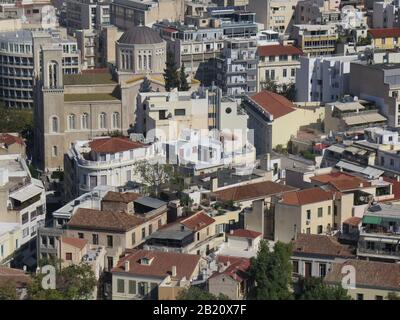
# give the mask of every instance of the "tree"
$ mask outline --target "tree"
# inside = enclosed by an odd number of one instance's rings
[[[264,90],[270,91],[276,93],[278,93],[278,86],[276,82],[275,81],[268,78],[263,82],[261,82],[261,89]]]
[[[321,278],[309,277],[311,278],[303,278],[299,280],[300,292],[298,296],[298,300],[349,300],[352,298],[348,294],[346,290],[340,286],[334,286],[328,285],[323,282]]]
[[[292,265],[290,260],[292,248],[290,244],[286,244],[279,242],[276,243],[273,251],[271,251],[266,241],[262,241],[257,256],[251,259],[251,264],[248,272],[251,280],[253,280],[255,285],[250,291],[249,298],[259,300],[287,300],[293,298],[291,291],[291,285]]]
[[[152,91],[151,82],[146,76],[140,86],[139,91],[140,92],[150,92]]]
[[[134,167],[135,174],[139,176],[144,184],[146,184],[149,193],[158,197],[160,193],[162,186],[168,183],[173,175],[173,169],[171,165],[165,164],[158,164],[160,163],[151,164],[144,160],[137,162]]]
[[[221,294],[217,296],[210,293],[197,287],[192,286],[192,287],[183,290],[179,292],[177,296],[177,300],[229,300],[229,297],[225,295]]]
[[[179,76],[178,69],[176,65],[174,55],[172,51],[168,51],[166,61],[166,68],[164,69],[164,73],[165,87],[166,91],[171,91],[171,89],[175,88],[179,88]]]
[[[261,82],[261,89],[264,90],[279,94],[291,101],[294,101],[296,98],[296,90],[295,85],[294,83],[278,85],[275,80],[267,79],[263,82]]]
[[[18,299],[17,290],[15,282],[10,280],[5,282],[0,285],[0,300],[16,300]]]
[[[187,79],[188,75],[186,75],[185,70],[184,64],[183,63],[180,69],[179,78],[179,91],[187,91],[190,89],[190,85],[188,83]]]
[[[28,287],[28,298],[34,300],[86,300],[91,298],[95,287],[97,283],[94,273],[91,268],[91,266],[85,263],[82,263],[78,265],[71,265],[56,272],[56,289],[44,289],[42,286],[42,280],[44,275],[39,273],[34,276],[32,281]]]

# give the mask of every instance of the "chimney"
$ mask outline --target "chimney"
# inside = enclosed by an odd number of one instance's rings
[[[177,268],[175,265],[173,267],[172,265],[172,269],[171,273],[172,277],[176,277],[177,275]]]
[[[127,259],[124,263],[124,267],[125,271],[129,271],[130,267],[130,263]]]

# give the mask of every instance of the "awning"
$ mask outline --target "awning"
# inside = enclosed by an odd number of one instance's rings
[[[35,185],[31,184],[18,190],[10,194],[10,197],[21,202],[23,202],[33,197],[42,193],[43,189]]]
[[[377,225],[381,223],[382,219],[381,217],[371,216],[364,216],[363,219],[363,223],[366,224],[375,224]]]

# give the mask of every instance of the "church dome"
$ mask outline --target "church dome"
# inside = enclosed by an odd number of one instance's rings
[[[137,26],[130,29],[123,33],[118,42],[122,44],[153,44],[162,43],[163,41],[159,34],[154,30],[146,26]]]

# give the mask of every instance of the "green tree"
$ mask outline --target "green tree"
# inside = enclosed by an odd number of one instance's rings
[[[186,75],[185,70],[184,64],[183,63],[180,69],[179,78],[179,91],[187,91],[190,89],[190,85],[188,83],[187,79],[188,75]]]
[[[142,180],[142,181],[146,186],[148,192],[153,195],[157,197],[159,196],[162,186],[163,186],[169,183],[173,174],[173,166],[166,164],[158,164],[160,163],[151,164],[144,160],[137,162],[134,167],[135,174],[139,176]]]
[[[351,300],[351,298],[348,294],[346,290],[340,286],[334,286],[328,285],[323,282],[321,278],[309,277],[311,278],[303,278],[299,280],[300,292],[297,298],[300,300]]]
[[[39,273],[33,276],[33,280],[28,287],[28,297],[32,300],[86,300],[91,298],[97,282],[94,273],[89,265],[84,263],[77,265],[71,265],[56,272],[56,289],[43,289],[42,282],[44,275]]]
[[[0,285],[0,300],[17,300],[18,298],[16,285],[14,281],[6,281],[6,282]]]
[[[183,290],[178,294],[177,299],[178,300],[229,300],[229,297],[225,295],[221,294],[217,296],[210,293],[197,287],[192,286],[192,287]]]
[[[277,81],[272,80],[268,78],[265,81],[261,82],[261,89],[264,90],[270,91],[276,93],[278,93],[278,86],[276,82]]]
[[[139,91],[140,92],[150,92],[152,91],[151,82],[146,76],[140,86]]]
[[[276,81],[269,79],[264,80],[266,81],[261,82],[261,88],[262,90],[266,90],[274,93],[279,94],[291,101],[294,101],[296,98],[296,90],[295,83],[285,84],[280,85],[276,83]]]
[[[172,51],[168,51],[166,61],[166,68],[164,69],[164,73],[165,87],[166,91],[171,91],[171,89],[175,88],[179,88],[179,74],[178,69],[176,65],[174,55]]]
[[[252,257],[250,267],[248,272],[251,280],[253,280],[255,285],[250,291],[249,298],[259,300],[285,300],[292,299],[291,285],[292,265],[290,260],[292,249],[291,245],[278,242],[275,245],[273,251],[271,251],[266,241],[261,241],[257,257]]]

